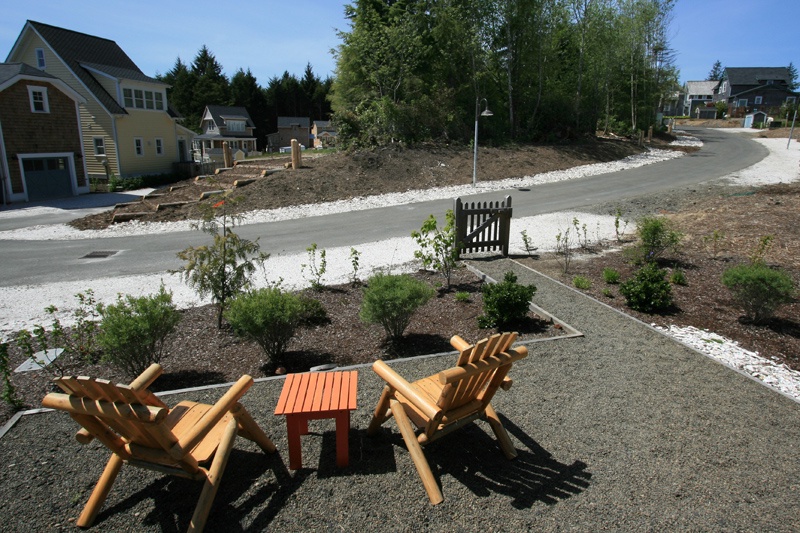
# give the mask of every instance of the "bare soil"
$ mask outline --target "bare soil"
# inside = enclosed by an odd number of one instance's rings
[[[771,234],[777,236],[767,261],[787,269],[800,280],[797,228],[800,224],[800,190],[797,185],[752,190],[752,194],[736,196],[698,191],[675,191],[670,202],[635,201],[642,205],[676,206],[670,215],[687,235],[686,244],[668,266],[678,266],[686,272],[687,287],[675,286],[675,306],[667,315],[643,316],[626,308],[616,286],[608,286],[614,297],[603,296],[602,268],[618,268],[625,279],[632,270],[617,252],[600,254],[598,246],[564,276],[556,256],[525,259],[533,268],[568,282],[578,273],[593,280],[589,294],[651,323],[695,325],[730,337],[768,357],[774,357],[800,370],[800,348],[799,303],[784,307],[769,327],[756,327],[739,321],[740,314],[719,281],[722,269],[744,259],[762,235]],[[272,375],[279,365],[292,372],[327,363],[342,365],[371,362],[379,358],[403,357],[449,351],[449,337],[457,333],[472,343],[492,333],[478,328],[476,317],[483,311],[479,280],[464,268],[457,273],[452,291],[442,291],[417,314],[407,331],[404,343],[387,345],[381,327],[363,325],[358,317],[362,288],[339,285],[311,295],[323,303],[331,322],[298,332],[282,361],[267,361],[256,344],[237,338],[227,325],[218,331],[213,307],[207,306],[185,310],[175,332],[171,335],[162,362],[166,373],[157,381],[161,390],[232,381],[246,373],[258,377]],[[396,147],[352,154],[340,153],[304,158],[304,169],[277,171],[242,187],[237,210],[244,211],[351,198],[366,195],[464,183],[471,181],[472,153],[468,149],[447,147],[400,148]],[[624,140],[600,140],[565,146],[535,146],[510,149],[482,148],[479,155],[479,180],[500,179],[622,158],[642,149]],[[207,180],[187,180],[157,199],[158,203],[194,202],[178,206],[149,211],[144,220],[196,219],[199,193],[281,166],[279,159],[241,165],[218,176],[219,183],[209,184]],[[26,408],[35,408],[51,386],[48,371],[12,373],[12,381]],[[123,383],[131,379],[107,364],[69,361],[67,373],[99,376]],[[540,338],[564,334],[558,327],[533,316],[518,327],[524,338]],[[103,228],[112,222],[110,212],[73,222],[77,228]],[[715,228],[724,233],[723,250],[712,255],[703,237]],[[9,367],[13,369],[25,360],[20,349],[11,343]],[[437,287],[441,280],[432,274],[420,272],[416,275]],[[4,402],[0,407],[0,424],[14,412]],[[653,144],[665,149],[671,138],[659,135]],[[469,294],[469,302],[456,301],[457,292]],[[145,209],[125,205],[121,210]]]

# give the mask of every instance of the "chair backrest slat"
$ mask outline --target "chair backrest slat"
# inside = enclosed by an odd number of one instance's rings
[[[84,376],[59,378],[55,383],[67,393],[78,397],[124,405],[148,405],[160,407],[164,404],[160,401],[152,403],[145,401],[148,395],[141,391],[136,391],[125,385],[116,385],[107,380]],[[148,424],[113,416],[95,416],[98,422],[112,430],[128,442],[134,442],[149,447],[163,449],[166,443],[158,434],[154,435]]]
[[[491,365],[485,372],[481,372],[467,376],[452,383],[448,383],[443,389],[438,405],[445,410],[453,410],[465,405],[481,396],[497,371],[497,365]],[[488,339],[483,339],[474,345],[461,350],[458,360],[458,366],[463,367],[468,364],[486,360],[497,354],[507,351],[516,339],[517,333],[504,333],[491,335]]]

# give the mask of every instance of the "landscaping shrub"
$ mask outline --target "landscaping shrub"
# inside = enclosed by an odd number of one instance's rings
[[[367,286],[364,290],[363,300],[360,312],[361,319],[366,323],[376,323],[382,325],[390,340],[397,340],[401,338],[414,313],[435,294],[435,290],[424,283],[415,279],[408,275],[391,275],[379,273],[370,279]]]
[[[483,297],[483,314],[478,319],[479,327],[484,328],[496,327],[501,329],[525,318],[528,314],[531,300],[537,289],[535,285],[521,285],[517,283],[517,276],[512,272],[507,272],[502,282],[484,285],[482,289]]]
[[[421,260],[424,268],[438,271],[446,280],[446,290],[450,291],[450,284],[452,273],[458,264],[459,249],[455,244],[455,216],[452,210],[447,210],[445,226],[441,229],[437,225],[437,221],[434,215],[430,215],[419,231],[413,231],[411,235],[420,248],[414,252],[415,257]]]
[[[222,318],[228,302],[250,286],[250,279],[255,270],[265,262],[269,255],[260,251],[258,240],[252,241],[243,238],[233,232],[233,228],[241,217],[229,213],[226,208],[226,202],[234,202],[229,199],[224,199],[208,207],[204,205],[203,223],[196,227],[212,236],[213,240],[212,244],[195,247],[189,247],[177,253],[177,257],[187,262],[184,266],[172,272],[178,274],[202,297],[209,296],[217,306],[217,323],[219,329],[222,325]]]
[[[670,276],[670,282],[675,285],[679,285],[683,286],[687,285],[687,281],[685,273],[682,269],[675,268]]]
[[[223,315],[238,335],[255,341],[262,349],[270,361],[278,362],[285,351],[298,326],[303,318],[304,304],[298,296],[275,287],[268,287],[244,293],[233,300]],[[307,303],[305,310],[310,309]]]
[[[100,329],[97,340],[104,351],[103,360],[120,367],[132,377],[136,377],[151,365],[160,361],[166,336],[175,328],[181,317],[172,300],[172,292],[167,292],[162,284],[158,293],[141,297],[125,296],[119,295],[117,303],[106,306],[99,304],[98,308],[101,318]]]
[[[674,251],[680,243],[683,237],[682,233],[676,231],[668,220],[658,217],[643,217],[637,224],[637,235],[639,238],[639,244],[633,248],[628,252],[628,256],[634,263],[639,264],[646,262],[654,262],[665,252],[669,250]]]
[[[575,276],[573,279],[573,285],[577,288],[583,290],[587,290],[591,288],[591,280],[583,276]]]
[[[783,304],[791,301],[795,289],[794,282],[788,274],[781,270],[773,269],[763,263],[759,262],[750,264],[739,265],[728,269],[723,273],[722,282],[732,293],[735,300],[744,310],[747,318],[757,324],[763,324],[769,321],[778,307]]]
[[[663,310],[672,304],[672,289],[670,283],[665,279],[666,271],[660,268],[654,263],[648,263],[637,271],[631,279],[620,285],[620,292],[626,299],[626,304],[632,309],[647,313]]]
[[[314,298],[304,295],[300,295],[299,297],[301,308],[300,324],[304,326],[313,326],[325,324],[330,321],[326,310],[320,301]]]
[[[602,276],[604,280],[607,284],[615,284],[619,283],[620,279],[620,273],[616,270],[609,267],[605,267],[602,272]]]

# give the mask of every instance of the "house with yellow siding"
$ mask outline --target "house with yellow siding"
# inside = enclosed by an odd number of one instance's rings
[[[28,20],[5,61],[27,63],[62,80],[87,101],[79,106],[81,142],[83,147],[85,168],[89,178],[126,177],[173,172],[173,163],[189,160],[191,145],[185,130],[177,122],[178,115],[169,108],[166,91],[169,85],[144,74],[114,41]]]

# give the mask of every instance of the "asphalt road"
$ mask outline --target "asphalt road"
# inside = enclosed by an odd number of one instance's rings
[[[464,200],[493,200],[512,195],[515,218],[569,210],[702,183],[749,167],[766,157],[768,150],[745,136],[711,129],[698,129],[691,132],[704,141],[702,150],[687,156],[631,170],[537,186],[530,189],[498,191],[468,197]],[[176,257],[177,251],[204,243],[209,237],[196,231],[154,235],[63,241],[0,241],[0,286],[34,285],[59,281],[76,281],[135,274],[152,274],[177,268],[182,264]],[[430,213],[440,215],[452,207],[452,200],[438,200],[398,206],[239,227],[236,232],[249,239],[260,238],[261,249],[272,254],[304,252],[313,241],[324,249],[342,246],[352,246],[397,237],[408,237]],[[106,259],[82,259],[87,253],[100,250],[115,250],[116,254]],[[23,222],[10,219],[0,225],[3,230]]]

